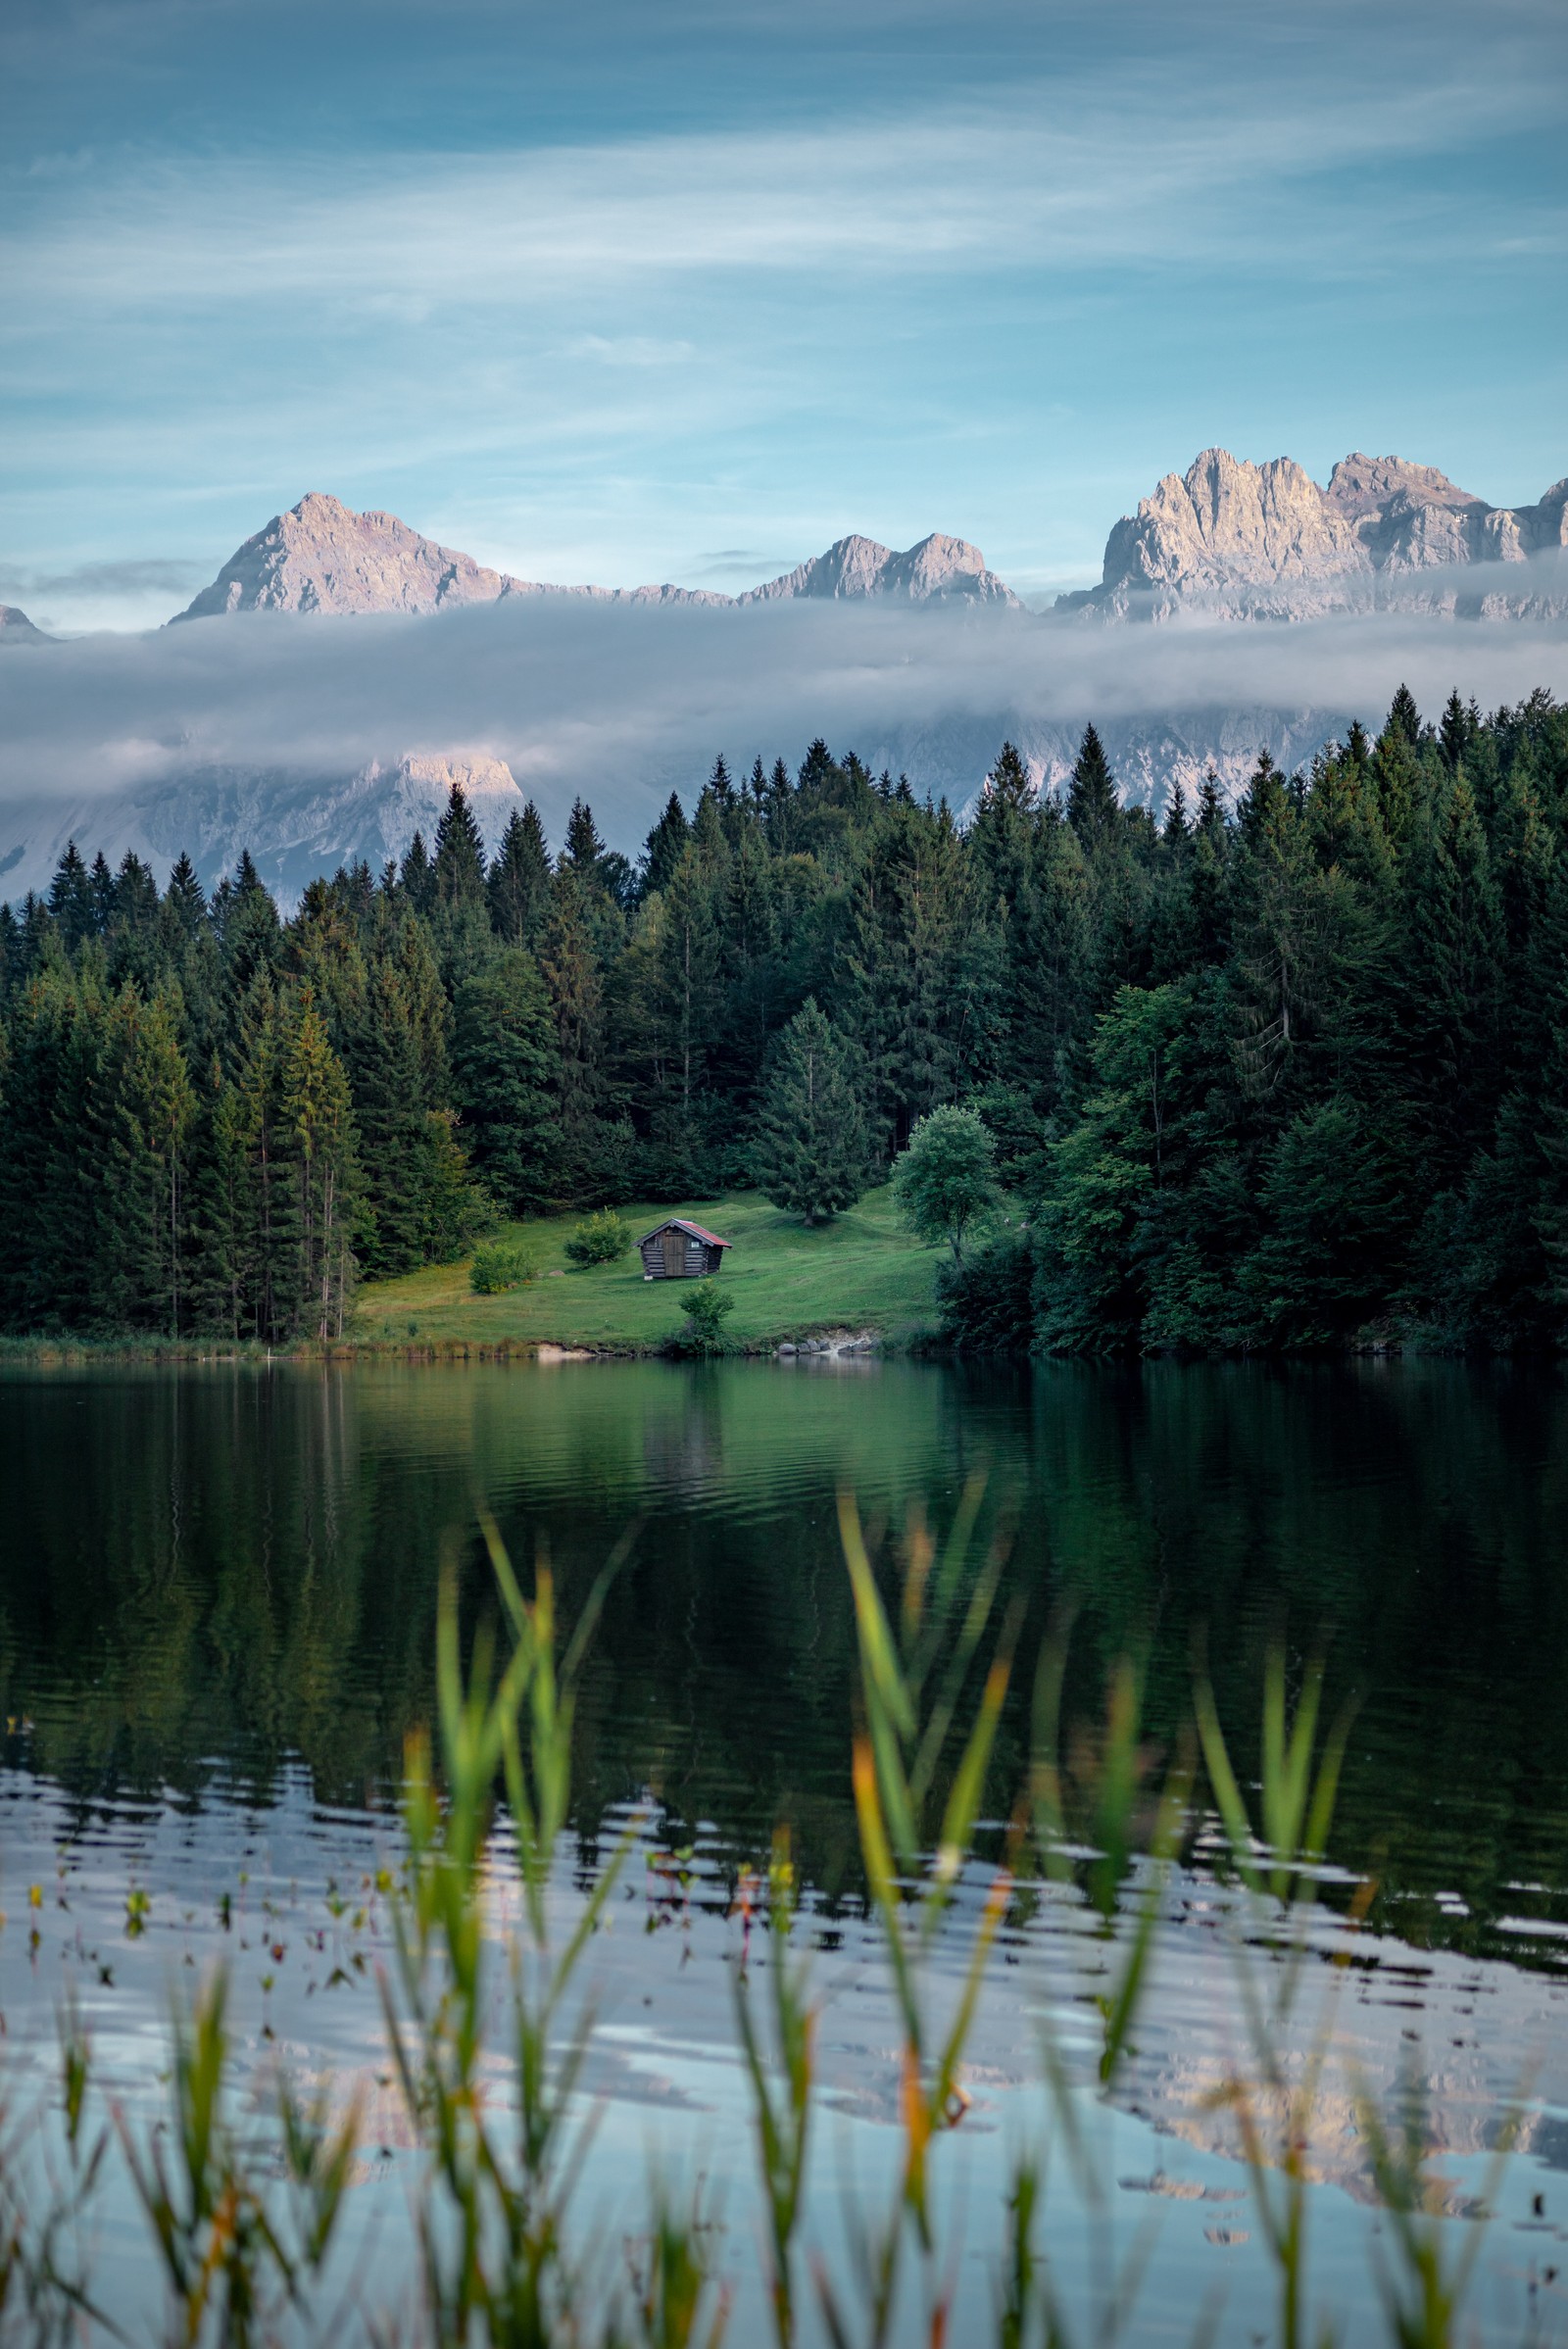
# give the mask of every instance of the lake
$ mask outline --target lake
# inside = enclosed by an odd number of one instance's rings
[[[1488,2338],[1568,2318],[1568,1381],[1553,1371],[1374,1360],[1348,1366],[1047,1366],[1002,1374],[864,1358],[835,1363],[15,1368],[0,1373],[0,1982],[12,2097],[46,2088],[58,2001],[74,1986],[106,2080],[130,2111],[159,2109],[169,1987],[225,1957],[245,2046],[307,2080],[365,2080],[372,2146],[354,2187],[356,2240],[407,2261],[408,2132],[379,2057],[376,1993],[405,1735],[431,1715],[437,1579],[452,1558],[469,1626],[489,1609],[478,1510],[491,1510],[518,1566],[549,1556],[568,1620],[626,1526],[638,1527],[593,1640],[578,1711],[570,1835],[555,1895],[567,1915],[621,1834],[633,1844],[597,1955],[595,2209],[614,2227],[657,2161],[710,2193],[743,2340],[760,2322],[755,2205],[731,1988],[748,1931],[735,1892],[787,1822],[819,1974],[824,2112],[815,2193],[823,2224],[885,2175],[898,2102],[888,1986],[866,1917],[849,1768],[857,1652],[836,1494],[852,1491],[875,1543],[895,1544],[914,1513],[941,1533],[970,1481],[984,1477],[983,1536],[1005,1543],[999,1603],[1015,1600],[1028,1663],[1002,1721],[994,1797],[1005,1805],[1024,1772],[1033,1655],[1068,1620],[1067,1717],[1096,1720],[1115,1658],[1139,1660],[1151,1741],[1169,1748],[1189,1711],[1200,1652],[1244,1776],[1253,1768],[1265,1654],[1327,1658],[1327,1713],[1355,1708],[1307,1971],[1313,1999],[1333,1996],[1336,2059],[1382,2093],[1418,2069],[1446,2209],[1463,2234],[1484,2196],[1497,2209],[1474,2307]],[[1185,2339],[1211,2301],[1220,2339],[1251,2340],[1268,2322],[1268,2282],[1233,2134],[1211,2094],[1236,2050],[1238,1928],[1200,1846],[1175,1873],[1161,1905],[1154,1988],[1125,2088],[1094,2108],[1109,2191],[1099,2216],[1063,2183],[1043,2229],[1063,2291],[1093,2309],[1101,2229],[1152,2245],[1133,2339]],[[1051,1889],[1002,1933],[969,2054],[970,2114],[943,2144],[960,2338],[989,2337],[989,2270],[1004,2165],[1042,2109],[1035,2040],[1045,2025],[1080,2063],[1103,1950],[1080,1902]],[[1373,2275],[1381,2241],[1342,2095],[1313,2144],[1314,2283],[1353,2339],[1380,2337]],[[111,2191],[99,2253],[124,2310],[150,2307],[123,2195]],[[977,1867],[932,1963],[954,1980],[984,1883]],[[1504,2108],[1520,2098],[1521,2147],[1500,2184],[1488,2166]]]

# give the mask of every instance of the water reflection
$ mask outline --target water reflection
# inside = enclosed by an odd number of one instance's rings
[[[870,1522],[895,1532],[915,1503],[940,1527],[969,1474],[986,1471],[993,1514],[1013,1526],[1009,1573],[1037,1636],[1063,1600],[1077,1617],[1068,1695],[1094,1711],[1107,1660],[1128,1647],[1146,1658],[1153,1727],[1169,1734],[1187,1707],[1194,1633],[1203,1631],[1228,1727],[1247,1752],[1267,1640],[1328,1644],[1332,1698],[1360,1693],[1334,1856],[1380,1884],[1372,1921],[1412,1940],[1555,1967],[1568,1924],[1567,1441],[1564,1381],[1554,1374],[1379,1363],[1351,1369],[1059,1367],[993,1378],[915,1364],[858,1365],[856,1378],[763,1366],[618,1366],[10,1372],[0,1382],[0,1690],[9,1765],[58,1780],[85,1815],[104,1797],[172,1787],[197,1801],[217,1766],[262,1802],[297,1757],[321,1799],[361,1806],[395,1780],[405,1729],[427,1713],[436,1565],[444,1541],[463,1547],[472,1604],[484,1587],[471,1530],[482,1497],[520,1555],[548,1542],[571,1601],[630,1517],[644,1520],[636,1553],[609,1606],[582,1710],[576,1826],[591,1850],[605,1805],[656,1788],[675,1837],[708,1821],[741,1861],[788,1815],[811,1879],[832,1893],[855,1883],[845,1767],[854,1637],[832,1515],[836,1486],[853,1486]],[[1023,1723],[1013,1720],[1002,1766],[1017,1766]]]
[[[1332,1996],[1338,2048],[1311,2139],[1312,2172],[1351,2214],[1367,2187],[1351,2111],[1355,2076],[1386,2096],[1418,2057],[1449,2210],[1474,2200],[1501,2110],[1527,2081],[1524,2183],[1505,2214],[1504,2247],[1561,2260],[1559,2175],[1568,2165],[1567,1387],[1557,1374],[1387,1364],[1330,1369],[1054,1369],[992,1376],[858,1360],[853,1371],[802,1365],[15,1371],[0,1375],[0,1998],[11,2051],[47,2048],[62,1985],[75,1982],[110,2079],[130,2101],[157,2099],[168,1979],[226,1955],[250,2051],[366,2091],[380,2152],[367,2158],[366,2205],[392,2216],[405,2131],[386,2087],[373,1974],[387,1947],[382,1875],[397,1856],[392,1802],[406,1729],[428,1716],[437,1561],[456,1545],[470,1618],[488,1590],[472,1528],[483,1499],[519,1558],[548,1545],[570,1610],[630,1518],[642,1531],[607,1607],[579,1712],[573,1847],[563,1853],[556,1899],[569,1913],[633,1807],[640,1843],[596,1969],[607,2030],[594,2057],[607,2175],[640,2188],[656,2119],[731,2179],[733,2240],[749,2241],[746,2127],[728,1986],[745,1942],[733,1891],[781,1817],[792,1822],[822,1982],[827,2180],[873,2174],[897,2091],[886,1980],[858,1907],[857,1840],[847,1785],[855,1637],[834,1514],[846,1484],[890,1556],[911,1506],[941,1530],[970,1476],[986,1474],[988,1531],[1005,1531],[1027,1651],[1060,1608],[1073,1611],[1068,1708],[1098,1716],[1107,1663],[1129,1648],[1145,1662],[1152,1735],[1169,1739],[1189,1705],[1194,1637],[1203,1634],[1228,1735],[1244,1763],[1253,1747],[1264,1650],[1283,1632],[1297,1658],[1327,1644],[1330,1705],[1359,1695],[1297,2049]],[[1257,2306],[1227,2117],[1213,2099],[1241,2052],[1237,1923],[1200,1864],[1168,1886],[1154,1999],[1107,2143],[1127,2211],[1166,2210],[1155,2305],[1191,2312],[1228,2260],[1237,2321]],[[1081,1905],[1051,1888],[1007,1927],[971,2048],[972,2112],[947,2161],[969,2166],[973,2277],[1006,2145],[1041,2119],[1036,2028],[1088,2061],[1103,1952]],[[1020,1708],[999,1741],[998,1802],[1021,1775],[1027,1727]],[[1344,2219],[1324,2251],[1364,2291],[1365,2243]],[[1369,1925],[1352,1939],[1342,1912],[1371,1880]],[[152,1896],[145,1932],[126,1932],[130,1887]],[[1052,2254],[1070,2273],[1074,2230],[1058,2219]]]

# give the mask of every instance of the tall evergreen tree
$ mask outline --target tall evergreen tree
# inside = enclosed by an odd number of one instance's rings
[[[811,998],[783,1032],[758,1119],[752,1153],[755,1178],[767,1199],[812,1226],[857,1203],[868,1181],[870,1154],[865,1120],[851,1078],[846,1048]]]
[[[161,1329],[177,1336],[188,1321],[185,1277],[189,1242],[187,1186],[189,1146],[196,1115],[196,1100],[178,1035],[178,1004],[161,992],[145,1004],[126,987],[113,1008],[108,1045],[109,1145],[100,1216],[101,1297],[109,1318],[123,1326]]]
[[[452,1060],[454,1096],[474,1169],[497,1200],[514,1216],[536,1212],[561,1193],[560,1138],[556,1110],[560,1082],[560,1047],[549,998],[532,955],[513,948],[461,989],[455,1004]]]
[[[530,800],[520,814],[514,813],[509,823],[487,883],[492,927],[503,946],[535,948],[548,913],[551,865],[537,807]]]
[[[642,857],[645,891],[650,894],[661,892],[667,886],[686,848],[691,833],[678,797],[673,790],[661,816],[647,837]]]
[[[68,954],[73,953],[84,940],[97,933],[96,906],[91,877],[73,839],[63,854],[52,880],[48,900],[49,906]]]
[[[1067,817],[1083,846],[1091,852],[1100,847],[1115,828],[1120,810],[1114,782],[1099,732],[1091,721],[1086,727],[1071,774],[1067,797]]]

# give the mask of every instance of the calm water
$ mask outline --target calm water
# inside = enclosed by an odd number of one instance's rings
[[[730,2004],[736,1875],[787,1819],[809,1887],[827,2005],[823,2059],[838,2132],[823,2140],[823,2191],[875,2177],[893,2109],[885,1989],[861,1920],[848,1760],[854,1639],[834,1494],[848,1485],[874,1528],[901,1530],[912,1506],[940,1528],[979,1469],[1033,1644],[1064,1602],[1074,1613],[1068,1708],[1095,1714],[1112,1656],[1146,1658],[1152,1730],[1168,1735],[1186,1709],[1200,1638],[1239,1754],[1251,1750],[1265,1648],[1327,1652],[1332,1696],[1358,1699],[1318,1940],[1332,1949],[1356,1887],[1376,1884],[1337,2029],[1379,2083],[1418,2051],[1453,2208],[1474,2192],[1502,2101],[1528,2080],[1526,2143],[1489,2293],[1495,2338],[1516,2338],[1521,2290],[1565,2309],[1546,2273],[1568,2199],[1568,1383],[1554,1374],[1378,1363],[1359,1369],[1057,1368],[1005,1377],[873,1361],[828,1367],[752,1365],[32,1371],[0,1374],[0,1989],[13,2065],[39,2062],[64,1982],[78,1985],[103,2061],[126,2100],[157,2095],[160,2020],[172,1972],[228,1955],[243,2031],[307,2076],[364,2071],[386,2158],[363,2178],[362,2225],[396,2224],[401,2124],[376,2071],[372,1977],[386,1929],[374,1898],[334,1919],[329,1886],[355,1894],[396,1849],[393,1804],[404,1732],[428,1716],[436,1579],[444,1546],[457,1552],[470,1615],[485,1603],[474,1510],[487,1503],[519,1560],[547,1547],[570,1606],[631,1518],[638,1542],[609,1601],[580,1706],[574,1850],[562,1858],[566,1906],[630,1814],[641,1845],[605,1956],[600,2182],[612,2207],[658,2149],[725,2180],[730,2256],[743,2282],[755,2264]],[[1236,2023],[1219,1905],[1199,1874],[1172,1887],[1155,2000],[1131,2092],[1102,2123],[1129,2227],[1162,2205],[1155,2289],[1137,2337],[1183,2339],[1201,2296],[1224,2291],[1223,2338],[1250,2339],[1262,2286],[1222,2128],[1201,2110]],[[1077,1914],[1050,1903],[1004,1948],[975,2040],[964,2273],[982,2295],[988,2180],[1030,2111],[1033,2023],[1054,2007],[1070,2037],[1098,1961]],[[1321,2272],[1353,2330],[1372,2306],[1362,2184],[1348,2154],[1323,2146]],[[1063,2202],[1052,2247],[1069,2274],[1083,2224]],[[129,1887],[152,1895],[148,1931],[126,1935]],[[1025,1724],[1008,1721],[1001,1775],[1017,1770]],[[36,1946],[22,1921],[30,1884],[44,1891]],[[104,2256],[130,2259],[119,2220]]]

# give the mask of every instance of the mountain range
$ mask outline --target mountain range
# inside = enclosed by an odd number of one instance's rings
[[[1233,618],[1304,619],[1336,612],[1392,608],[1479,619],[1559,616],[1568,606],[1568,476],[1555,482],[1533,506],[1494,508],[1433,467],[1356,452],[1337,462],[1323,486],[1289,457],[1257,465],[1211,447],[1181,475],[1169,474],[1109,531],[1099,586],[1057,597],[1054,612],[1110,620],[1171,617],[1186,610]],[[630,588],[543,584],[497,570],[422,535],[390,512],[356,512],[326,493],[311,492],[249,538],[176,618],[182,621],[258,612],[427,614],[516,598],[572,600],[609,605],[726,609],[803,599],[1020,608],[1021,600],[988,565],[970,542],[934,532],[903,553],[854,533],[789,571],[734,597],[666,583]],[[0,607],[0,646],[51,641],[16,607]]]
[[[1209,764],[1234,795],[1263,748],[1291,770],[1357,716],[1374,720],[1411,662],[1489,700],[1563,681],[1561,622],[1568,614],[1568,480],[1526,507],[1493,508],[1431,467],[1352,453],[1320,485],[1288,458],[1255,466],[1215,448],[1161,483],[1110,531],[1100,586],[1031,612],[967,541],[934,533],[902,553],[858,535],[735,598],[676,587],[551,587],[488,567],[382,512],[360,513],[316,492],[249,538],[168,629],[57,641],[12,606],[1,612],[0,687],[0,889],[43,886],[67,839],[165,861],[188,846],[208,881],[248,850],[285,899],[344,858],[399,856],[461,781],[492,845],[527,793],[557,834],[576,791],[590,798],[615,846],[632,850],[672,787],[689,798],[718,749],[747,766],[755,753],[800,755],[814,732],[963,808],[1007,736],[1044,788],[1061,785],[1085,718],[1097,718],[1127,800],[1158,809],[1175,782],[1192,794]],[[318,630],[318,614],[410,617],[416,628]],[[1199,619],[1333,623],[1301,631],[1179,625]],[[1454,630],[1462,619],[1553,625]]]
[[[567,598],[613,604],[720,608],[799,597],[852,599],[877,596],[919,602],[957,600],[1016,606],[1018,599],[987,568],[979,550],[960,540],[935,533],[902,554],[856,534],[840,540],[824,554],[737,598],[664,584],[626,589],[546,585],[500,572],[418,534],[394,514],[378,511],[356,513],[331,496],[314,491],[246,541],[176,619],[185,620],[258,611],[347,613],[423,613],[518,597]]]
[[[1167,616],[1186,607],[1237,617],[1298,619],[1371,608],[1416,610],[1481,618],[1549,616],[1568,607],[1568,569],[1532,561],[1568,549],[1568,476],[1558,481],[1533,506],[1494,509],[1434,468],[1354,452],[1335,465],[1324,487],[1287,457],[1257,466],[1217,448],[1201,452],[1184,476],[1169,474],[1109,533],[1100,587],[1059,600],[1061,607],[1112,618]]]

